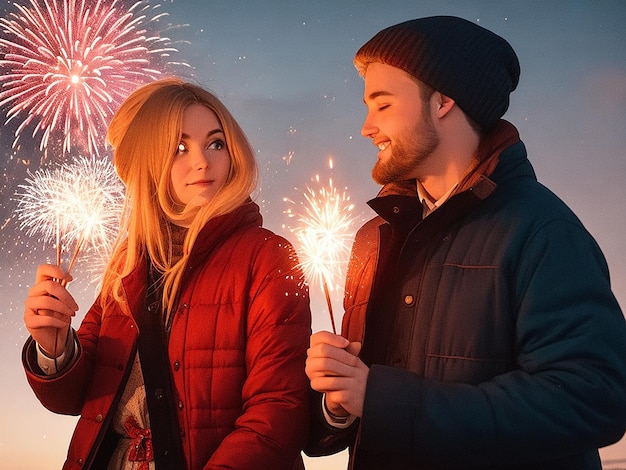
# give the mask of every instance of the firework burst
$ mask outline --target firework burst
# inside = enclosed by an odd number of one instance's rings
[[[68,272],[72,269],[80,250],[90,251],[102,259],[106,258],[116,237],[123,205],[124,188],[110,162],[105,159],[92,158],[81,157],[52,171],[45,169],[41,169],[29,174],[25,184],[18,187],[24,191],[16,194],[17,202],[16,215],[21,222],[20,227],[27,235],[39,238],[45,245],[52,242],[56,245],[57,255],[57,264],[61,265],[63,253],[66,247],[73,247],[73,254],[69,263]]]
[[[346,192],[339,192],[330,178],[327,185],[321,184],[319,174],[314,177],[315,187],[307,186],[301,206],[301,212],[290,209],[284,211],[289,217],[296,217],[298,225],[290,229],[296,237],[296,247],[300,260],[300,265],[308,282],[320,286],[323,290],[329,311],[332,329],[335,334],[336,330],[330,293],[341,288],[347,262],[349,258],[351,242],[353,238],[352,226],[355,220],[353,213],[354,206]],[[284,198],[285,202],[296,203],[288,198]],[[329,163],[332,169],[332,159]]]
[[[14,148],[23,132],[34,127],[33,137],[41,134],[40,149],[47,154],[48,143],[53,136],[63,136],[62,151],[68,154],[73,147],[85,149],[91,154],[99,155],[104,146],[104,139],[100,135],[119,104],[137,86],[159,77],[160,73],[154,63],[157,57],[167,62],[167,57],[177,49],[170,47],[170,39],[146,32],[148,27],[165,15],[143,1],[136,2],[127,10],[119,0],[30,0],[26,6],[13,3],[17,11],[0,20],[1,35],[0,40],[0,106],[7,107],[7,123],[13,120],[20,122],[15,133]]]

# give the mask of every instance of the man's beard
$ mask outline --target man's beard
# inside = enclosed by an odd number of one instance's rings
[[[386,161],[378,160],[375,165],[372,171],[372,177],[376,183],[381,185],[413,178],[417,176],[416,171],[429,157],[439,144],[440,139],[430,116],[425,113],[422,120],[412,129],[408,130],[391,144],[391,154]]]

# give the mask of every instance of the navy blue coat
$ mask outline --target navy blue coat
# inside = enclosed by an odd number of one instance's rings
[[[422,222],[413,182],[411,195],[386,188],[369,204],[381,215],[366,224],[357,234],[347,281],[343,334],[353,341],[363,341],[362,358],[370,367],[362,419],[350,431],[337,432],[319,422],[307,453],[318,455],[351,446],[353,469],[517,468],[538,469],[601,469],[597,448],[619,441],[626,426],[626,323],[610,287],[607,265],[598,245],[571,210],[550,191],[538,183],[522,142],[518,140],[500,153],[498,165],[490,176],[478,178],[474,185],[456,194]],[[380,250],[395,252],[392,263],[380,267]],[[355,435],[358,431],[358,444],[354,450]],[[512,125],[502,121],[500,128]]]

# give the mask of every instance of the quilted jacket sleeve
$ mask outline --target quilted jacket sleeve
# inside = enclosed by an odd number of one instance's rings
[[[36,396],[44,406],[51,411],[59,414],[74,415],[79,415],[82,408],[92,369],[99,328],[99,321],[100,311],[97,302],[86,315],[77,334],[79,340],[76,360],[67,367],[56,374],[47,376],[41,373],[37,367],[36,346],[32,338],[28,339],[23,349],[22,359],[27,379]]]

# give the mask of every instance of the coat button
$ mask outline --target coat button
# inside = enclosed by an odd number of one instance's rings
[[[102,414],[98,414],[95,419],[96,419],[96,422],[100,423],[103,421],[103,417]]]
[[[179,361],[175,361],[174,364],[174,370],[177,371],[180,369],[180,363]]]
[[[182,410],[184,407],[184,405],[182,401],[180,400],[179,400],[177,405],[180,410]]]
[[[411,295],[406,295],[404,298],[404,303],[407,305],[412,305],[414,301],[414,297]]]

